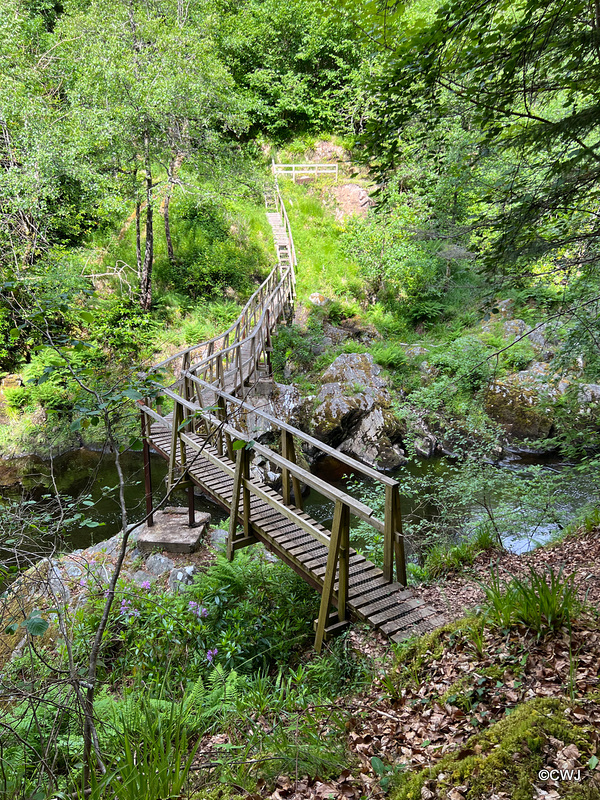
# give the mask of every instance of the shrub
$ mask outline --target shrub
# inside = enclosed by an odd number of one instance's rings
[[[535,356],[535,352],[532,346],[529,342],[523,340],[517,342],[502,354],[502,363],[509,369],[515,371],[523,370],[527,368],[533,360]]]
[[[384,367],[397,370],[405,368],[407,364],[407,357],[403,347],[399,344],[376,344],[371,347],[371,352],[376,363]]]
[[[119,591],[120,608],[112,618],[103,654],[103,677],[117,683],[128,675],[135,674],[148,685],[161,684],[164,679],[164,663],[171,662],[171,679],[174,684],[185,683],[211,671],[213,662],[246,673],[293,661],[295,652],[310,639],[318,601],[314,592],[288,568],[281,564],[267,565],[257,553],[240,552],[232,563],[221,557],[184,593],[176,595],[142,590],[136,586],[122,585]],[[85,652],[90,633],[97,625],[105,599],[100,592],[86,607],[85,613],[79,616],[75,632],[74,650],[79,654]]]
[[[284,368],[289,362],[297,367],[306,369],[312,366],[315,359],[314,350],[322,344],[323,336],[322,330],[316,325],[309,324],[308,329],[295,324],[289,326],[280,326],[273,337],[272,363],[274,374],[278,380],[282,380]]]
[[[487,359],[488,353],[484,345],[476,338],[472,336],[465,336],[457,339],[445,350],[438,354],[433,354],[430,359],[431,366],[438,368],[441,372],[455,378],[457,384],[460,388],[470,390],[478,389],[489,380],[491,372],[489,363]]]
[[[408,300],[403,306],[402,314],[410,323],[415,324],[422,322],[434,320],[441,316],[444,310],[443,304],[434,298],[422,297],[424,298],[416,298]]]

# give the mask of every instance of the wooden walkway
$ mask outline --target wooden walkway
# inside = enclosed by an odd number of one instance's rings
[[[441,625],[445,620],[407,588],[398,482],[342,454],[247,402],[247,397],[261,377],[270,373],[270,337],[273,327],[290,306],[294,296],[296,255],[286,210],[277,188],[266,196],[267,215],[272,227],[278,264],[228,332],[165,361],[158,368],[181,366],[170,389],[161,386],[155,399],[141,403],[148,512],[152,510],[149,450],[153,448],[169,461],[168,486],[187,486],[193,506],[193,484],[231,514],[227,552],[231,559],[239,548],[260,542],[321,593],[321,610],[315,624],[317,651],[325,638],[344,628],[350,619],[364,620],[397,642]],[[378,519],[370,507],[297,465],[296,452],[303,444],[316,448],[344,463],[349,472],[362,474],[383,485],[385,496],[385,520]],[[383,570],[349,547],[351,515],[367,523],[382,535]],[[305,485],[335,503],[331,532],[303,511],[302,490]],[[250,476],[250,462],[256,454],[282,473],[282,494]],[[260,416],[278,440],[271,448],[253,441],[245,423],[249,415]],[[193,364],[196,353],[202,359]]]

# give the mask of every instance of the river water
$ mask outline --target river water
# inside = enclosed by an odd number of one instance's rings
[[[113,535],[121,529],[117,474],[113,456],[84,449],[64,453],[52,463],[33,458],[0,462],[9,469],[0,470],[0,483],[13,484],[0,490],[5,500],[24,500],[39,508],[49,507],[50,497],[57,491],[65,498],[75,500],[84,496],[86,523],[72,522],[64,532],[64,549],[83,548]],[[532,465],[541,465],[540,492],[544,489],[545,476],[556,485],[556,475],[560,474],[561,496],[555,503],[554,513],[547,518],[520,523],[519,493],[505,504],[517,522],[504,533],[504,545],[517,552],[529,549],[537,543],[546,541],[573,518],[583,506],[596,500],[596,481],[572,473],[556,460],[521,455],[499,465],[500,475],[512,479],[515,475],[526,477]],[[121,459],[126,481],[125,495],[130,521],[139,521],[145,514],[143,461],[141,453],[123,453]],[[377,505],[377,494],[371,482],[345,475],[342,465],[328,458],[317,464],[314,470],[316,474],[336,484],[373,505]],[[442,458],[412,463],[397,470],[394,476],[402,483],[409,479],[439,480],[450,474],[448,461]],[[439,511],[416,498],[403,495],[402,512],[409,529]],[[305,499],[305,510],[314,518],[329,528],[333,513],[333,503],[312,491]],[[158,456],[151,456],[155,504],[164,499],[167,462]],[[201,496],[196,496],[196,509],[211,512],[214,525],[222,522],[227,516],[222,510]],[[185,505],[187,501],[185,491],[180,491],[169,501],[169,505]],[[418,543],[408,537],[407,547],[409,554],[418,555]],[[474,506],[470,512],[471,522],[483,513]],[[13,477],[10,481],[6,479],[7,472]]]

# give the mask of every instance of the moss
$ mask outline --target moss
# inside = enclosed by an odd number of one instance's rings
[[[399,645],[396,649],[396,670],[398,675],[397,680],[398,686],[403,686],[406,676],[415,676],[424,665],[441,657],[447,643],[445,638],[461,628],[464,624],[464,620],[450,622],[450,623],[418,638],[409,639]]]
[[[485,410],[491,418],[504,426],[508,435],[513,439],[536,438],[545,438],[551,434],[553,422],[546,409],[540,405],[538,393],[532,389],[512,384],[508,382],[495,382],[485,394]]]
[[[548,763],[545,748],[550,736],[566,744],[576,744],[585,762],[591,753],[593,733],[592,729],[573,725],[565,716],[566,702],[553,698],[538,698],[517,707],[513,713],[491,726],[485,731],[470,738],[463,748],[445,757],[429,770],[403,776],[392,794],[393,800],[420,800],[423,787],[431,781],[437,784],[440,796],[457,786],[467,787],[460,792],[468,800],[474,800],[504,791],[513,800],[531,800],[533,784],[538,782],[537,772]],[[572,798],[584,798],[590,787],[583,784],[570,788]],[[596,787],[590,796],[598,796]],[[591,774],[582,770],[582,776]]]

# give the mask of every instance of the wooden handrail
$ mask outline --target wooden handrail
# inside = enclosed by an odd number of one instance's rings
[[[374,516],[374,510],[365,504],[346,493],[332,487],[326,482],[301,467],[294,462],[287,459],[267,447],[254,442],[252,448],[256,453],[282,469],[287,469],[289,473],[327,498],[334,501],[341,500],[349,507],[354,515],[366,522],[381,533],[385,531],[385,523]],[[227,423],[223,423],[216,415],[194,403],[185,400],[175,393],[166,389],[164,393],[187,410],[216,426],[220,426],[224,434],[246,443],[252,441],[249,435],[239,430]],[[142,410],[161,422],[172,431],[172,424],[165,418],[158,415],[149,408],[143,404]]]
[[[281,430],[285,430],[296,436],[309,445],[334,458],[351,468],[353,472],[357,472],[384,484],[397,487],[399,482],[360,462],[287,423],[272,416],[258,408],[252,406],[224,391],[214,389],[212,385],[190,374],[190,379],[206,388],[210,389],[230,402],[242,409],[262,418]]]
[[[279,174],[290,175],[294,181],[297,174],[313,174],[317,176],[320,174],[334,174],[337,182],[339,175],[339,163],[277,163],[272,157],[272,172],[275,177]]]

